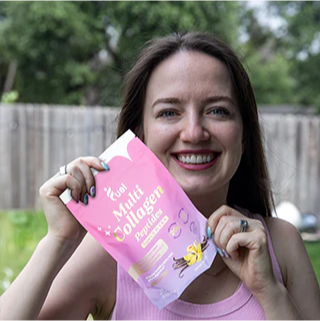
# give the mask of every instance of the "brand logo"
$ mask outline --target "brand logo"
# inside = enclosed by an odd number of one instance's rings
[[[121,196],[127,189],[126,184],[125,186],[122,182],[120,186],[117,190],[113,191],[111,187],[105,187],[104,190],[106,192],[106,196],[112,200],[113,201],[117,201]]]

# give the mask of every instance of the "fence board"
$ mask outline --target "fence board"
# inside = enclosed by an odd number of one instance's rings
[[[68,163],[77,157],[89,155],[98,156],[115,140],[117,119],[119,110],[115,108],[91,107],[40,106],[30,105],[0,105],[0,170],[1,180],[0,209],[19,208],[40,208],[38,193],[40,186],[50,177],[57,173],[60,166]],[[302,212],[312,212],[320,215],[319,185],[320,177],[320,117],[308,115],[276,114],[261,114],[261,122],[265,140],[265,148],[270,175],[277,205],[282,199],[294,202]]]

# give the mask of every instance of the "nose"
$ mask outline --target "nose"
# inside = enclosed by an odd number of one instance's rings
[[[204,125],[204,121],[201,116],[198,115],[194,113],[192,113],[185,117],[185,118],[182,123],[182,127],[180,133],[180,139],[185,142],[193,144],[196,144],[200,142],[209,140],[210,139],[210,135],[208,131],[206,129]]]

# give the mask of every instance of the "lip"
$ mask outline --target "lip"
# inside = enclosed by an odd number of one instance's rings
[[[221,152],[219,152],[211,150],[184,150],[176,153],[173,153],[172,156],[175,161],[181,168],[192,171],[198,171],[205,170],[213,166],[221,156]],[[220,154],[214,158],[211,162],[203,164],[188,164],[180,162],[178,158],[176,156],[177,154],[181,155],[182,154],[211,154],[209,153]]]
[[[206,149],[203,149],[199,150],[183,150],[176,152],[172,153],[172,155],[183,154],[205,154],[216,153],[220,153],[220,152],[213,150]]]

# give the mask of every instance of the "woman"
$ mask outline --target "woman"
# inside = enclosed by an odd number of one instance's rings
[[[14,319],[44,318],[49,319],[85,319],[90,312],[95,318],[142,319],[315,319],[320,318],[320,301],[319,286],[303,243],[297,230],[287,222],[271,217],[273,203],[260,134],[256,103],[248,76],[235,54],[227,45],[210,35],[198,33],[188,33],[184,35],[176,34],[150,42],[126,77],[124,100],[119,119],[118,136],[131,128],[156,155],[168,169],[194,204],[208,219],[208,237],[213,237],[220,254],[209,269],[188,286],[180,298],[160,311],[151,304],[137,284],[116,263],[108,254],[78,223],[60,200],[59,196],[67,186],[72,190],[72,197],[87,204],[95,194],[95,183],[89,167],[99,170],[108,170],[107,165],[92,157],[80,158],[63,167],[63,172],[54,176],[40,188],[40,195],[48,224],[48,233],[39,244],[28,264],[8,290],[2,295],[0,303],[1,318]]]

